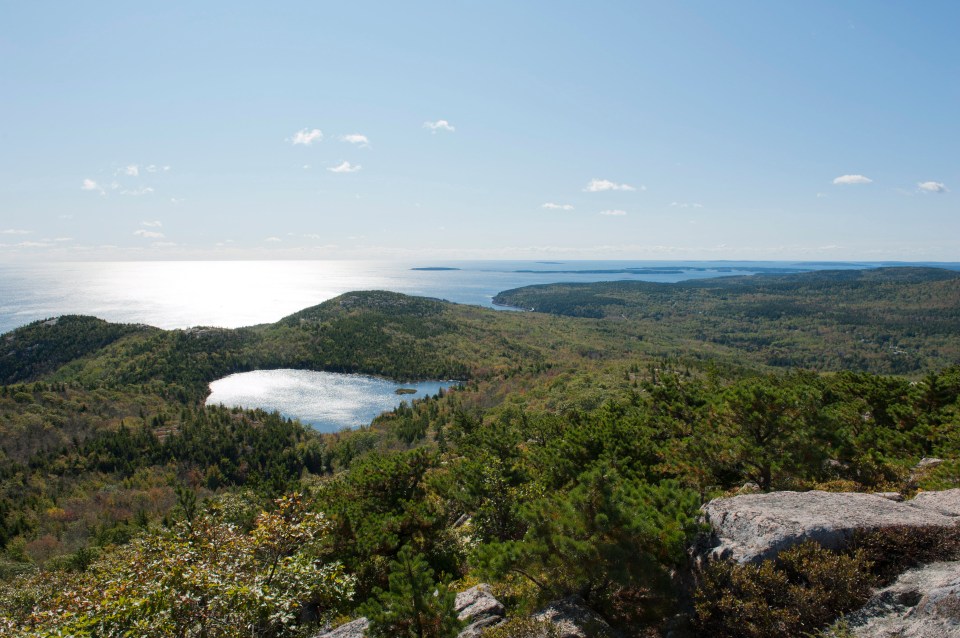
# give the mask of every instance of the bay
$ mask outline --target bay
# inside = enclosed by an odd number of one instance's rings
[[[154,261],[132,262],[33,262],[0,264],[0,334],[32,321],[67,314],[85,314],[116,322],[141,323],[167,329],[201,326],[237,327],[272,322],[292,313],[350,291],[380,289],[490,307],[494,295],[506,289],[543,283],[630,280],[673,282],[689,279],[772,272],[785,273],[825,269],[874,267],[887,264],[878,262],[640,261],[497,261]],[[959,264],[931,264],[960,270]]]

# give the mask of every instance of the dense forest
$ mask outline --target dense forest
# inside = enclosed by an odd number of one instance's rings
[[[780,635],[810,636],[851,606],[879,573],[882,540],[863,538],[856,553],[828,555],[803,547],[783,564],[746,577],[733,567],[712,571],[697,588],[676,576],[687,568],[701,504],[712,498],[748,490],[896,491],[905,494],[960,485],[960,274],[938,269],[893,269],[727,278],[665,285],[636,282],[538,286],[501,293],[496,301],[534,312],[501,312],[384,292],[352,292],[271,324],[233,330],[212,328],[166,331],[75,316],[36,322],[0,338],[0,634],[40,636],[305,636],[358,615],[370,617],[374,636],[417,635],[452,636],[458,631],[450,593],[486,581],[511,611],[516,635],[540,636],[523,615],[548,601],[576,593],[623,636],[694,635],[761,636],[722,618],[732,591],[745,598],[800,577],[783,613],[800,619],[811,596],[833,601]],[[379,374],[399,381],[430,378],[459,379],[461,388],[407,403],[358,430],[323,435],[275,413],[203,406],[208,383],[231,372],[284,367]],[[917,468],[925,456],[944,462]]]

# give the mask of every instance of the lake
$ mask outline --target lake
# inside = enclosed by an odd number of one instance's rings
[[[286,417],[299,420],[321,432],[333,432],[367,425],[382,412],[394,409],[402,402],[437,394],[441,390],[458,384],[454,381],[427,381],[404,383],[363,375],[284,369],[247,372],[231,375],[210,384],[211,393],[206,401],[207,405],[224,405],[230,407],[259,408],[269,411],[277,411]],[[417,390],[412,394],[396,394],[398,388]]]

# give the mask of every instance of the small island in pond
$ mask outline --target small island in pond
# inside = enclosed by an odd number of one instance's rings
[[[400,395],[405,395],[416,394],[418,390],[411,388],[398,388],[395,390],[395,394]]]

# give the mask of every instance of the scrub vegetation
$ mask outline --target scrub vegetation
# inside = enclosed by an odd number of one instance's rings
[[[690,606],[682,581],[701,503],[752,482],[761,490],[914,491],[958,486],[960,471],[960,278],[949,270],[898,269],[741,278],[663,285],[630,282],[534,287],[503,293],[498,300],[539,312],[500,312],[383,292],[352,292],[271,324],[234,330],[203,328],[169,331],[76,317],[35,323],[0,337],[0,634],[19,635],[298,636],[316,634],[323,625],[367,614],[377,635],[456,636],[451,593],[484,579],[512,611],[518,633],[541,630],[521,613],[573,593],[625,635],[657,636],[678,612],[688,612],[693,633],[730,636],[808,635],[857,605],[871,584],[887,577],[887,539],[870,537],[843,556],[803,545],[774,563],[744,569],[722,564],[709,572]],[[362,429],[323,435],[273,413],[202,406],[209,382],[232,372],[281,367],[372,373],[403,381],[430,378],[462,380],[461,388],[403,404]],[[916,472],[917,461],[931,455],[945,462]],[[936,538],[930,546],[954,548],[956,538]]]

